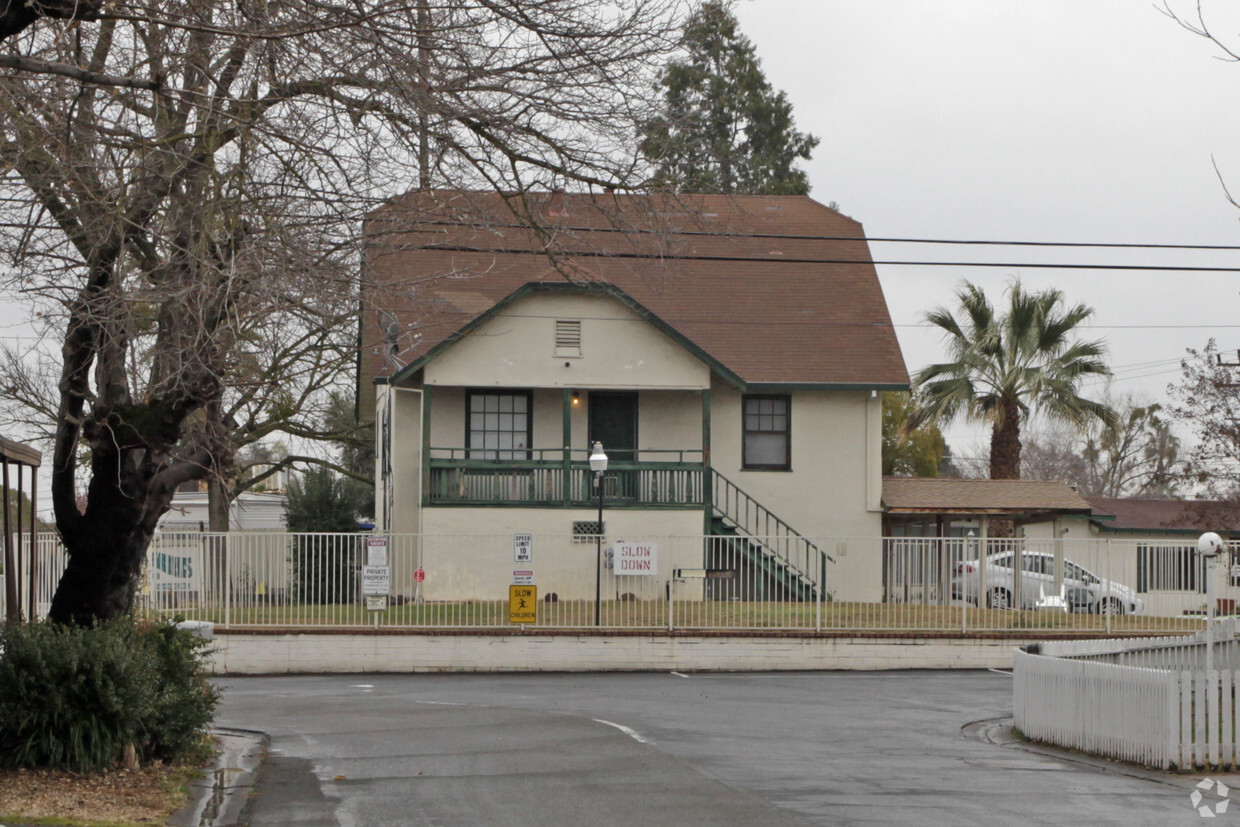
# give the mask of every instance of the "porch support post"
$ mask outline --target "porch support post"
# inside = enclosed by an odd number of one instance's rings
[[[0,457],[0,467],[2,467],[2,477],[3,493],[0,505],[3,509],[2,525],[4,534],[3,543],[5,571],[6,620],[10,622],[21,622],[21,608],[19,602],[19,591],[16,562],[11,538],[9,487],[9,463],[7,457]]]
[[[562,503],[566,508],[571,502],[572,480],[571,458],[572,442],[572,389],[564,388],[562,398],[562,486]]]
[[[421,452],[422,458],[421,478],[422,500],[423,507],[428,504],[431,496],[431,456],[431,426],[432,386],[424,383],[422,395],[422,448]]]
[[[711,390],[707,388],[701,391],[702,418],[702,493],[704,524],[704,535],[709,535],[711,531],[713,515],[713,475],[711,461]]]
[[[31,551],[30,562],[30,604],[28,617],[32,621],[37,619],[38,583],[38,539],[37,516],[37,483],[38,473],[36,465],[31,467],[30,512],[30,547]]]

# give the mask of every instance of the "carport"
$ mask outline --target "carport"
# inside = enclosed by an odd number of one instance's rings
[[[1088,518],[1093,512],[1092,506],[1064,481],[989,480],[981,479],[889,477],[883,478],[883,551],[882,572],[884,601],[901,603],[928,603],[946,605],[953,600],[952,577],[963,560],[978,559],[981,582],[985,582],[986,555],[1006,548],[1003,538],[1018,535],[1021,527],[1032,524],[1051,524],[1055,536],[1059,536],[1059,519],[1066,517]],[[1021,574],[1018,566],[1014,574],[1018,591]]]
[[[41,453],[28,446],[0,437],[0,472],[2,476],[2,515],[5,588],[5,619],[10,622],[20,622],[23,616],[21,583],[29,584],[25,595],[28,599],[27,616],[32,618],[36,616],[37,539],[38,533],[36,492],[37,488],[37,470],[41,463]],[[29,479],[29,501],[28,544],[23,544],[22,537],[27,526],[23,506],[27,468]],[[30,553],[24,557],[20,552],[25,547]],[[10,496],[12,491],[16,492],[15,503]],[[11,485],[14,473],[16,477],[16,486]]]

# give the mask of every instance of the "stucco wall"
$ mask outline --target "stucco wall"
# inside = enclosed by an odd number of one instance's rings
[[[542,635],[532,632],[508,635],[318,635],[282,634],[278,635],[224,634],[216,636],[211,668],[218,674],[276,674],[299,673],[569,671],[755,671],[838,669],[866,670],[891,669],[1011,668],[1013,647],[1033,641],[1005,639],[932,638],[800,637],[791,636],[749,637]]]
[[[614,299],[600,296],[534,295],[517,301],[429,363],[424,371],[426,385],[481,387],[605,388],[610,389],[654,388],[704,388],[709,386],[709,369],[680,346]],[[578,358],[555,355],[555,321],[581,320],[582,356]]]
[[[514,570],[533,571],[540,598],[553,591],[563,600],[594,600],[597,551],[595,539],[574,540],[571,534],[573,521],[597,521],[597,510],[569,509],[440,507],[426,509],[423,566],[428,574],[421,593],[428,599],[506,599]],[[675,568],[699,568],[703,565],[701,512],[697,510],[663,511],[612,509],[604,511],[604,549],[618,541],[653,542],[658,545],[658,569],[654,576],[616,577],[604,566],[601,587],[604,601],[629,592],[642,599],[665,599],[665,586]],[[515,562],[513,534],[535,534],[532,563]]]

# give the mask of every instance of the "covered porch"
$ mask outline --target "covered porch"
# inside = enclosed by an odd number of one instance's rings
[[[710,428],[710,390],[508,388],[428,387],[422,387],[422,506],[524,506],[544,508],[588,508],[599,504],[599,492],[588,461],[592,445],[600,442],[609,460],[601,494],[607,507],[711,509]]]

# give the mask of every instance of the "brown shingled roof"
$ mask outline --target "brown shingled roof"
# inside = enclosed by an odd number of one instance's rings
[[[884,477],[882,495],[885,510],[892,513],[1010,514],[1028,512],[1089,513],[1092,506],[1063,481],[998,480],[898,477]]]
[[[1122,531],[1165,531],[1197,534],[1207,531],[1240,532],[1240,508],[1234,502],[1156,498],[1121,498],[1087,497],[1098,516],[1114,518],[1100,520],[1098,524],[1105,530]]]
[[[907,386],[908,376],[861,224],[805,197],[705,196],[538,195],[530,201],[506,201],[498,195],[441,191],[409,194],[386,205],[367,218],[366,266],[371,302],[363,317],[362,387],[386,373],[376,307],[393,312],[406,328],[413,322],[421,338],[399,354],[405,364],[413,363],[489,308],[529,283],[601,282],[613,285],[746,384],[781,383],[814,385]],[[517,219],[518,213],[532,214],[541,226],[537,233]],[[547,248],[557,251],[557,267],[547,258]]]

